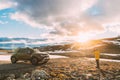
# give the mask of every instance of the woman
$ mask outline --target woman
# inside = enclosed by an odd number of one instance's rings
[[[96,68],[100,68],[99,65],[100,52],[98,49],[94,49],[94,53],[96,61]]]

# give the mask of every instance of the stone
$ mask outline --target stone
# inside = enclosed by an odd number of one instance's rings
[[[86,79],[91,79],[92,78],[92,74],[85,74]]]
[[[37,80],[44,79],[48,79],[49,77],[49,75],[46,71],[42,70],[36,70],[32,72],[31,77],[32,80]]]
[[[26,78],[24,79],[29,78],[30,78],[31,75],[29,73],[25,73],[23,76],[23,78]]]
[[[15,80],[15,75],[13,74],[9,74],[7,78],[5,79],[8,80]]]

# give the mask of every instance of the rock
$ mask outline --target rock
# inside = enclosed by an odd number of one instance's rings
[[[51,71],[50,76],[55,77],[58,75],[53,72],[52,73]]]
[[[56,76],[61,79],[64,79],[69,78],[64,74],[61,73]]]
[[[79,80],[79,79],[75,77],[71,77],[73,78],[70,78],[70,80]]]
[[[59,78],[50,78],[52,79],[47,79],[50,80],[62,80]]]
[[[44,79],[42,80],[47,79],[49,78],[49,75],[47,74],[48,73],[43,70],[36,70],[32,72],[31,77],[32,80],[41,80]]]
[[[5,79],[8,80],[15,80],[15,75],[13,74],[9,74],[7,78]]]
[[[92,76],[92,74],[85,74],[85,78],[91,80]]]
[[[23,79],[27,80],[31,80],[31,75],[29,73],[25,73],[23,76]]]
[[[25,73],[23,77],[24,78],[30,78],[31,75],[29,73]]]
[[[116,80],[120,80],[120,75],[118,75],[117,77],[116,75]]]
[[[16,80],[11,78],[12,77],[8,77],[4,80]]]

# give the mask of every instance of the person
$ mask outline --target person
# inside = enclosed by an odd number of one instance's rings
[[[100,69],[98,68],[100,68],[99,61],[100,55],[100,51],[98,49],[94,49],[94,53],[96,62],[96,68]]]

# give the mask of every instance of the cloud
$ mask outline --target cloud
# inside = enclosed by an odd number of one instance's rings
[[[112,22],[119,22],[120,20],[120,15],[119,17],[120,12],[120,8],[119,3],[120,5],[120,0],[13,0],[13,2],[17,3],[16,7],[15,8],[17,12],[11,15],[11,18],[16,20],[18,21],[22,21],[34,27],[40,27],[38,28],[46,27],[46,29],[49,28],[53,31],[50,32],[50,34],[55,34],[68,36],[72,36],[85,33],[100,33],[104,31],[105,31],[107,25],[103,25],[105,24],[109,24]]]
[[[13,5],[12,1],[11,3],[10,0],[0,0],[0,10],[12,7]]]
[[[120,7],[119,3],[120,5],[120,0],[113,0],[115,1],[111,0],[98,0],[95,5],[94,5],[90,8],[88,9],[85,15],[86,16],[95,22],[100,22],[98,23],[104,24],[108,23],[108,24],[112,22],[113,24],[113,22],[117,22],[120,21],[120,14],[119,16],[120,12]]]
[[[28,16],[28,15],[17,12],[15,14],[11,14],[11,19],[14,19],[18,21],[22,21],[30,25],[35,27],[41,25],[37,23]]]
[[[0,21],[0,24],[4,24],[4,22]]]
[[[113,32],[116,33],[120,34],[120,24],[118,23],[119,24],[115,23],[117,24],[111,24],[108,29]]]
[[[22,21],[32,26],[37,27],[44,27],[42,26],[53,29],[53,32],[52,30],[51,34],[68,35],[76,35],[81,31],[83,32],[82,28],[83,29],[86,29],[87,25],[85,28],[82,27],[84,26],[81,26],[80,18],[82,13],[92,6],[95,2],[97,0],[90,0],[92,1],[84,0],[35,0],[37,1],[29,0],[17,0],[17,1],[15,0],[16,4],[17,2],[16,10],[19,12],[15,12],[17,13],[11,15],[11,18],[19,21]],[[86,31],[87,33],[87,30],[83,30]]]
[[[4,21],[0,21],[0,24],[7,24],[9,22],[6,21],[2,22]]]

